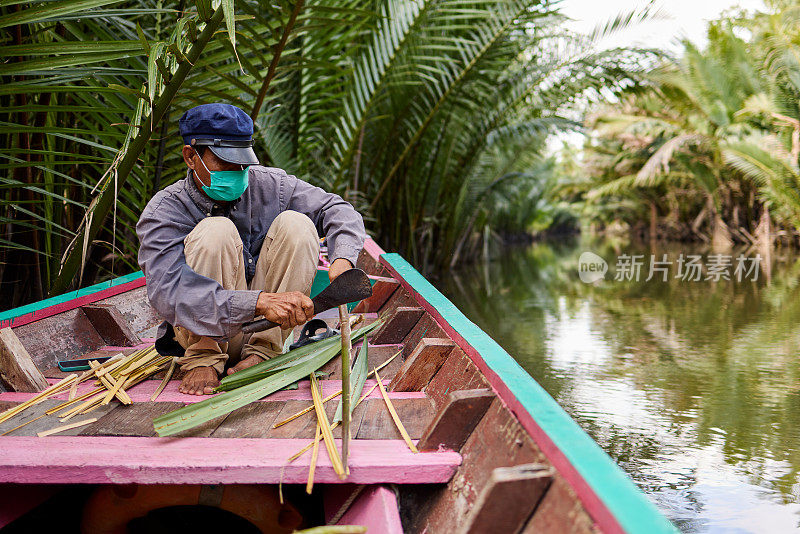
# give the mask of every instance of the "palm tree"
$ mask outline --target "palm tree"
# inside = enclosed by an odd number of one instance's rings
[[[722,22],[709,26],[709,49],[701,50],[685,41],[683,56],[644,76],[645,91],[634,90],[623,96],[622,105],[597,114],[589,123],[601,136],[621,139],[630,148],[617,158],[629,164],[639,160],[639,164],[628,165],[629,172],[591,189],[590,198],[598,198],[636,189],[650,208],[652,225],[657,213],[669,210],[664,193],[670,190],[689,190],[693,192],[695,209],[691,226],[692,232],[703,239],[729,240],[730,232],[725,220],[738,222],[732,230],[737,233],[741,221],[746,226],[754,219],[746,217],[752,185],[741,173],[727,165],[723,153],[728,144],[741,140],[755,130],[757,125],[741,111],[750,98],[764,90],[764,80],[747,44]]]
[[[541,151],[543,136],[555,129],[578,126],[561,112],[589,89],[622,84],[629,69],[618,62],[631,54],[622,50],[592,54],[589,41],[564,32],[555,3],[550,0],[492,0],[475,4],[468,0],[300,0],[293,2],[254,0],[194,1],[62,0],[55,6],[0,5],[1,52],[11,60],[1,66],[0,108],[9,118],[0,126],[6,185],[2,198],[2,284],[13,305],[136,269],[137,242],[132,228],[152,193],[184,176],[175,121],[186,108],[208,101],[226,101],[249,111],[255,122],[257,147],[265,162],[345,196],[365,214],[371,231],[385,246],[406,252],[423,267],[446,266],[449,252],[473,230],[469,222],[481,208],[481,194],[497,176],[486,172],[486,154],[501,154],[508,145],[522,152]]]

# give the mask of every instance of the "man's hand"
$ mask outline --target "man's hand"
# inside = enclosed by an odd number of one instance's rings
[[[278,324],[285,329],[292,328],[298,325],[303,324],[312,318],[314,314],[314,306],[312,300],[302,292],[296,292],[276,293],[261,292],[258,298],[256,306],[256,315],[262,315],[267,319]]]
[[[354,267],[350,261],[346,259],[342,258],[338,258],[329,266],[329,279],[331,282],[337,277],[345,271],[350,269]]]

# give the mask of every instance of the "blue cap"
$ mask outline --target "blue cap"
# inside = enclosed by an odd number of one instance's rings
[[[253,121],[244,111],[233,105],[221,103],[212,103],[197,106],[186,111],[179,120],[179,130],[185,144],[195,146],[208,146],[215,155],[224,161],[245,165],[254,165],[260,163],[252,148]]]

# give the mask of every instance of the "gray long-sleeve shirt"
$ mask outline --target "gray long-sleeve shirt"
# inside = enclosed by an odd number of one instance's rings
[[[135,228],[140,242],[138,261],[145,275],[149,301],[166,322],[184,327],[196,334],[221,339],[229,339],[239,332],[242,324],[254,319],[258,290],[227,290],[214,280],[197,274],[187,265],[184,254],[184,239],[203,218],[211,216],[226,215],[235,223],[243,242],[243,252],[247,281],[252,279],[262,243],[271,224],[281,211],[293,210],[310,216],[320,235],[326,236],[330,261],[344,257],[354,265],[366,238],[362,217],[350,204],[337,195],[329,193],[277,168],[250,166],[249,171],[249,185],[242,197],[226,210],[204,195],[197,187],[189,170],[187,177],[156,193],[146,206]]]

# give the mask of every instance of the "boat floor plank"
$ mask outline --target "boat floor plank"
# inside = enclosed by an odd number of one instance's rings
[[[37,404],[28,408],[4,422],[0,424],[0,435],[20,425],[25,424],[23,427],[8,434],[10,436],[35,436],[37,432],[53,428],[62,424],[56,416],[46,416],[36,420],[48,410],[62,403],[61,401],[45,400]],[[9,403],[8,407],[4,406],[0,407],[4,410],[6,410],[21,403]],[[5,439],[3,435],[0,440]]]
[[[117,407],[119,403],[113,402],[108,405],[97,408],[89,413],[76,415],[64,423],[55,415],[44,415],[46,411],[63,403],[63,401],[48,399],[28,408],[0,425],[0,434],[10,430],[20,425],[26,424],[20,428],[9,433],[8,436],[36,436],[38,432],[49,430],[56,427],[90,418],[100,418]],[[84,427],[67,430],[58,434],[68,436],[80,434]],[[7,436],[1,436],[1,440]]]
[[[128,436],[151,437],[156,435],[152,421],[153,419],[183,406],[181,403],[167,402],[150,402],[146,403],[137,403],[127,406],[120,405],[90,425],[82,429],[81,435],[90,436]]]
[[[403,439],[396,426],[384,400],[370,400],[366,407],[361,424],[356,435],[356,439]],[[399,417],[411,439],[419,439],[435,415],[433,404],[429,399],[423,398],[421,399],[405,399],[391,400]]]
[[[209,396],[184,394],[177,391],[181,380],[171,380],[157,398],[157,402],[177,402],[185,404],[190,404],[200,402],[209,398]],[[261,402],[268,401],[301,400],[311,403],[310,384],[308,380],[301,380],[297,389],[278,391],[262,399]],[[158,379],[150,379],[142,382],[133,387],[126,390],[134,403],[141,402],[149,402],[152,395],[162,381]],[[22,402],[31,398],[34,393],[4,392],[0,394],[0,401]],[[325,397],[341,389],[341,380],[321,380],[320,384],[322,391],[322,396]],[[390,392],[390,398],[424,398],[426,394],[419,392]],[[97,386],[87,380],[79,385],[77,391],[78,395],[85,393]],[[368,390],[377,382],[373,379],[367,379],[364,390]],[[68,391],[54,395],[53,399],[67,399]],[[381,399],[380,392],[376,389],[371,393],[370,398]],[[387,386],[389,382],[383,375],[384,382]],[[48,380],[52,384],[58,380]]]
[[[7,437],[4,442],[4,454],[0,456],[0,483],[47,484],[75,483],[156,484],[273,484],[278,483],[301,484],[307,481],[309,454],[287,465],[286,458],[307,444],[307,439],[241,439],[167,438],[80,436],[73,437],[51,436],[47,438],[25,437]],[[346,483],[369,484],[383,483],[412,484],[444,483],[450,480],[462,457],[453,451],[412,454],[402,440],[353,440],[351,444],[350,471]],[[319,454],[315,478],[318,483],[343,483],[334,471],[327,454]],[[57,452],[58,464],[51,461]],[[341,447],[341,440],[336,440],[337,449]]]
[[[210,437],[217,438],[266,438],[268,433],[284,406],[285,402],[273,402],[267,401],[251,403],[230,413],[226,419],[214,430]]]
[[[272,438],[278,438],[313,439],[316,428],[316,415],[314,410],[305,414],[277,428],[268,427],[265,437]],[[300,400],[291,400],[285,402],[284,406],[275,419],[275,422],[280,422],[310,406],[310,401]],[[329,401],[325,406],[329,421],[332,419],[335,412],[336,405],[333,401]]]

